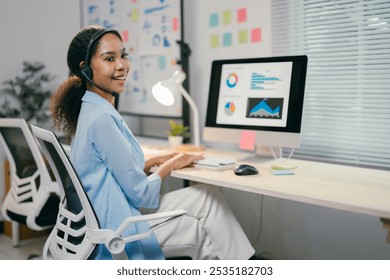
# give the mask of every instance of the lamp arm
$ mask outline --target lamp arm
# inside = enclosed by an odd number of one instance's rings
[[[193,128],[194,136],[194,145],[196,146],[200,146],[200,139],[199,120],[199,112],[197,107],[193,100],[188,93],[183,87],[182,85],[179,85],[179,88],[181,93],[188,103],[192,110],[193,114],[193,120],[194,130]]]

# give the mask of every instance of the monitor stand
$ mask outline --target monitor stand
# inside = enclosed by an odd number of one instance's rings
[[[282,147],[260,146],[256,146],[254,152],[238,160],[240,161],[257,164],[265,164],[278,161],[284,161],[288,160],[291,156],[293,152],[293,150],[292,149],[290,155],[287,156],[289,157],[283,157],[283,151]]]

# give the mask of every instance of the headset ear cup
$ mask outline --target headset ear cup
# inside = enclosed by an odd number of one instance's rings
[[[81,74],[88,80],[92,80],[93,72],[90,66],[88,65],[84,65],[81,69]]]

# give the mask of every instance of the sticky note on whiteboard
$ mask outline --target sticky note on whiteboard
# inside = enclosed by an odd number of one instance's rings
[[[179,27],[179,21],[177,17],[174,17],[172,20],[172,31],[178,31]]]
[[[131,12],[131,21],[134,22],[138,22],[140,14],[139,15],[139,10],[137,9],[132,9]]]
[[[128,34],[128,30],[123,30],[121,35],[122,37],[123,42],[128,42],[129,37]]]
[[[254,131],[242,131],[241,135],[240,144],[239,148],[242,149],[247,150],[251,150],[251,151],[255,150],[256,136],[256,132]]]

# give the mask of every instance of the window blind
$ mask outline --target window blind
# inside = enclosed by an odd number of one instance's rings
[[[295,151],[295,156],[362,166],[390,169],[390,1],[373,0],[369,1],[335,0],[322,1],[314,0],[272,0],[272,48],[274,56],[306,54],[309,58],[306,86],[302,128],[301,147]]]

